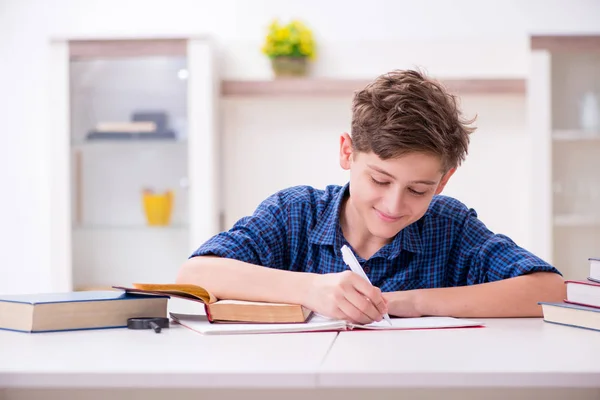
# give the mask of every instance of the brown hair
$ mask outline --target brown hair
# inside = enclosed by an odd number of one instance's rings
[[[447,91],[443,85],[420,72],[412,70],[396,70],[380,76],[360,91],[356,92],[352,105],[352,134],[353,148],[359,152],[373,152],[382,159],[396,158],[408,153],[423,152],[435,155],[440,158],[444,172],[459,166],[466,157],[470,140],[469,136],[476,128],[467,126],[476,120],[464,120],[457,104],[457,99]]]

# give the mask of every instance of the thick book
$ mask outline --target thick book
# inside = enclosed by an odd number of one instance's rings
[[[276,333],[313,332],[326,331],[369,330],[404,330],[484,327],[483,323],[471,320],[447,317],[391,318],[392,326],[385,320],[365,325],[355,324],[342,320],[329,319],[314,313],[306,322],[294,324],[266,324],[254,323],[226,324],[213,324],[209,322],[206,316],[174,313],[170,313],[171,318],[174,322],[203,335],[261,334]]]
[[[600,308],[583,306],[581,305],[566,303],[558,303],[543,302],[539,303],[542,307],[544,321],[557,324],[600,331]]]
[[[565,302],[569,303],[595,307],[600,307],[600,283],[596,283],[591,281],[573,280],[565,280],[567,295]]]
[[[141,317],[166,317],[168,296],[153,296],[137,294],[131,294],[121,291],[112,291],[88,291],[57,293],[10,295],[0,296],[0,329],[33,333],[42,332],[126,327],[128,318]]]
[[[208,322],[229,322],[268,323],[272,324],[279,323],[304,323],[313,312],[299,304],[292,304],[246,301],[240,300],[220,300],[201,286],[186,284],[162,284],[134,283],[132,288],[115,286],[129,293],[162,294],[202,303]]]
[[[589,258],[590,266],[590,270],[588,279],[593,282],[600,283],[600,258]]]

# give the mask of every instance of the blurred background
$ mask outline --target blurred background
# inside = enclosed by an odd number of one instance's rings
[[[588,257],[600,257],[600,1],[480,1],[278,1],[0,0],[0,108],[2,135],[0,179],[2,185],[0,293],[14,293],[88,289],[135,282],[172,282],[180,265],[201,242],[251,212],[265,197],[287,186],[345,184],[348,175],[338,165],[339,135],[349,131],[352,94],[377,76],[393,69],[421,68],[460,97],[465,116],[478,116],[468,158],[451,180],[444,194],[456,197],[475,210],[492,231],[510,236],[514,241],[556,265],[570,279],[586,279],[589,270]]]

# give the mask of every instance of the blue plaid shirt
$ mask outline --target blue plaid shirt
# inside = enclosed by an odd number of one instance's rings
[[[426,214],[419,220],[400,231],[393,240],[367,260],[356,257],[373,284],[385,292],[415,289],[471,285],[504,279],[538,271],[559,272],[552,266],[517,245],[509,237],[491,232],[477,217],[476,212],[455,199],[437,194],[433,199]],[[228,231],[215,235],[194,252],[191,256],[210,255],[231,258],[266,267],[323,274],[346,271],[348,267],[344,264],[340,248],[345,244],[351,247],[342,234],[339,222],[340,203],[348,191],[348,183],[344,186],[328,186],[324,191],[305,186],[292,187],[274,194],[261,203],[252,215],[242,218]]]

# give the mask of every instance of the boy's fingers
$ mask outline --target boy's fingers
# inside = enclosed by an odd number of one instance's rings
[[[357,291],[352,288],[350,288],[345,294],[347,300],[364,315],[369,318],[370,322],[375,321],[379,321],[382,319],[382,315],[375,306],[370,299],[366,297],[361,293]]]
[[[387,313],[387,304],[384,299],[379,288],[375,287],[365,280],[359,277],[353,283],[353,285],[356,290],[361,293],[370,300],[370,301],[378,311],[380,315]]]
[[[374,321],[371,319],[357,308],[349,301],[346,299],[342,299],[338,304],[338,308],[347,316],[347,320],[353,323],[362,324],[368,324]]]
[[[386,298],[382,298],[382,301],[376,305],[377,310],[383,315],[388,313],[388,309],[387,300],[384,299]]]

